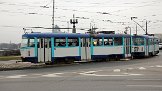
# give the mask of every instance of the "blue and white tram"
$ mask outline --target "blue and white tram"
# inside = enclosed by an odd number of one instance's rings
[[[119,59],[131,57],[131,37],[130,35],[120,34],[98,34],[97,36],[93,37],[92,36],[93,44],[91,47],[92,47],[92,58],[93,60],[100,59],[110,59],[112,58]]]
[[[77,61],[84,60],[94,60],[99,59],[118,58],[122,58],[131,57],[131,37],[130,35],[120,34],[97,34],[93,35],[89,34],[63,34],[43,33],[31,33],[29,34],[24,34],[22,37],[21,50],[21,56],[23,61],[26,61],[36,63],[41,62],[50,63],[48,62],[53,63],[60,60],[68,61],[69,60],[79,60]]]
[[[135,35],[133,36],[132,37],[132,56],[135,57],[146,57],[153,56],[159,53],[158,38],[154,37],[156,36],[142,35]]]

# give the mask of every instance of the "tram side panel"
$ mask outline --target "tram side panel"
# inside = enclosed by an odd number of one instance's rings
[[[132,55],[135,56],[139,56],[143,57],[146,56],[145,53],[145,46],[140,45],[142,46],[137,46],[133,45],[132,48]]]
[[[76,58],[74,59],[78,60],[80,59],[79,50],[78,52],[79,48],[80,47],[70,47],[72,48],[68,47],[66,48],[62,48],[56,47],[58,48],[54,48],[54,59],[64,59],[69,58],[67,59]]]
[[[127,44],[122,42],[126,42],[123,37],[107,37],[109,38],[105,37],[101,37],[103,38],[97,38],[93,39],[94,45],[92,45],[92,51],[93,49],[92,54],[92,58],[93,60],[100,59],[119,59],[124,58],[128,55],[129,57],[129,52],[127,52],[125,51],[127,47],[124,45]],[[128,43],[129,48],[130,46],[129,44],[131,43]],[[128,51],[130,51],[129,49]]]
[[[24,48],[22,49],[20,49],[22,60],[28,62],[35,62],[36,63],[37,62],[37,58],[35,56],[35,48],[27,48],[29,49]]]
[[[123,46],[114,46],[110,47],[93,47],[93,53],[92,58],[94,59],[107,58],[123,58]]]
[[[79,50],[80,52],[79,42],[79,38],[75,37],[77,38],[71,38],[65,37],[67,38],[63,37],[65,38],[55,38],[55,41],[52,42],[55,42],[51,44],[53,44],[52,48],[53,46],[52,51],[52,59],[53,63],[55,61],[63,60],[61,61],[70,60],[74,60],[72,61],[76,60],[80,60],[81,59],[80,54]]]

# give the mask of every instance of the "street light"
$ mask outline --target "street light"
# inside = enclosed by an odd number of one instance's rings
[[[70,19],[70,23],[73,24],[73,28],[72,33],[76,33],[76,28],[75,24],[78,24],[78,19],[75,19],[75,15],[73,13],[73,19]]]
[[[136,17],[131,17],[131,20],[136,19],[138,18]]]
[[[130,36],[131,34],[131,27],[130,28],[129,26],[125,28],[127,33],[129,27],[130,31]]]

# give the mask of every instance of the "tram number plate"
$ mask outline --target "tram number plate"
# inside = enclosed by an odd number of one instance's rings
[[[139,48],[140,47],[134,47],[134,52],[138,52]]]

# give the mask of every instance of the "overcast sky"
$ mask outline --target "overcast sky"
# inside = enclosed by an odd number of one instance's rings
[[[162,33],[162,0],[55,0],[55,24],[62,28],[68,27],[68,21],[72,18],[73,14],[78,18],[77,31],[78,32],[86,32],[78,29],[85,28],[87,28],[86,29],[90,27],[90,23],[96,27],[99,28],[97,31],[105,30],[106,31],[114,30],[118,33],[122,33],[125,29],[125,27],[129,26],[132,27],[132,32],[135,33],[135,24],[132,20],[131,22],[131,17],[138,17],[137,19],[133,19],[137,22],[145,29],[145,25],[146,19],[149,23],[148,24],[148,32],[151,33]],[[22,34],[24,33],[23,28],[32,27],[44,27],[48,28],[52,27],[52,1],[54,0],[0,0],[0,43],[4,42],[9,44],[10,40],[13,43],[20,43]],[[51,32],[51,30],[39,29],[32,29],[32,31],[38,32]],[[138,25],[138,34],[143,34],[145,33]],[[70,23],[69,27],[73,27]],[[68,31],[66,30],[61,30],[66,32]]]

